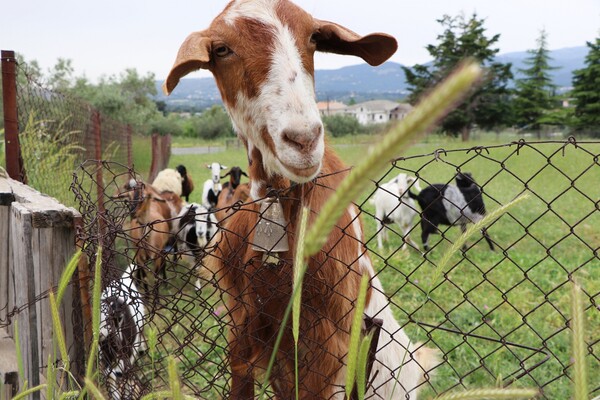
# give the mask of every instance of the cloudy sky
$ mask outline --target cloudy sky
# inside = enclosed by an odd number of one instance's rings
[[[0,49],[18,51],[28,60],[36,59],[44,70],[53,66],[59,57],[71,59],[77,76],[84,75],[92,81],[103,75],[117,74],[128,68],[135,68],[142,74],[153,72],[158,80],[164,78],[168,72],[181,42],[192,31],[203,29],[224,7],[228,0],[163,1],[155,0],[108,0],[93,2],[78,0],[23,0],[6,2],[2,7],[3,18],[0,24]],[[547,30],[550,49],[583,46],[600,35],[600,0],[410,0],[295,0],[295,2],[318,18],[337,22],[361,34],[378,31],[393,34],[399,41],[399,50],[391,60],[407,65],[426,62],[429,58],[424,46],[435,42],[443,27],[436,21],[445,14],[453,16],[463,13],[469,17],[473,12],[485,20],[488,36],[499,33],[501,37],[499,43],[500,53],[534,49],[541,29]],[[318,69],[332,69],[360,63],[359,59],[335,55],[320,55],[315,62]],[[199,72],[191,75],[198,77],[207,74]]]

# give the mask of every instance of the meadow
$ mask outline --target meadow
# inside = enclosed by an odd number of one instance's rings
[[[434,236],[434,249],[424,257],[417,249],[399,250],[404,238],[392,227],[391,240],[380,253],[377,248],[373,205],[368,200],[376,186],[369,187],[359,202],[365,227],[365,241],[380,277],[393,304],[395,313],[413,340],[425,342],[442,350],[445,361],[437,370],[431,385],[423,391],[423,399],[453,388],[475,388],[511,384],[517,387],[540,387],[547,399],[571,398],[570,373],[570,280],[578,281],[585,293],[587,340],[593,355],[589,356],[591,390],[597,390],[600,374],[598,367],[598,333],[600,329],[600,313],[595,305],[600,291],[600,238],[598,204],[600,193],[599,143],[562,144],[558,143],[539,144],[533,147],[499,146],[519,138],[510,135],[482,134],[467,143],[435,135],[424,137],[400,154],[380,182],[385,182],[401,171],[419,176],[422,187],[434,182],[449,183],[458,169],[471,172],[484,191],[487,210],[493,210],[522,194],[529,197],[492,223],[487,231],[498,246],[492,253],[478,234],[470,238],[468,251],[454,255],[446,270],[439,275],[435,271],[441,257],[461,232],[456,227]],[[183,292],[174,288],[186,283],[181,281],[172,283],[178,306],[158,323],[155,328],[160,332],[167,328],[173,332],[161,333],[165,355],[176,348],[183,360],[181,371],[197,368],[203,373],[190,374],[189,384],[195,387],[213,387],[207,393],[227,387],[222,368],[224,353],[223,321],[219,315],[220,297],[212,288],[202,293],[201,299],[195,298],[189,285]],[[189,200],[200,201],[202,182],[210,177],[206,164],[217,161],[225,165],[247,167],[246,155],[242,148],[213,154],[171,156],[170,166],[184,164],[195,179],[196,189]],[[338,153],[350,166],[361,158],[378,137],[360,136],[330,141]],[[420,228],[416,222],[411,237],[420,244]],[[191,321],[169,327],[168,321]],[[486,149],[465,151],[474,146],[486,146]],[[205,361],[201,368],[195,363],[200,358]],[[186,315],[182,310],[187,310],[195,316]],[[180,345],[183,337],[188,347]]]
[[[430,384],[425,385],[420,398],[427,399],[445,391],[505,385],[540,388],[546,399],[566,399],[572,397],[570,281],[578,281],[584,292],[590,390],[597,396],[600,390],[599,346],[600,314],[596,305],[600,294],[600,229],[600,163],[600,142],[572,144],[546,143],[531,146],[505,145],[522,137],[504,134],[477,134],[468,142],[431,134],[414,142],[391,162],[388,173],[378,181],[385,183],[401,171],[419,176],[423,188],[429,183],[450,183],[458,169],[471,172],[483,189],[487,210],[491,211],[523,194],[529,197],[492,223],[488,231],[497,246],[496,252],[490,251],[480,235],[471,236],[467,252],[454,254],[446,269],[439,274],[437,268],[441,258],[461,233],[455,226],[431,238],[434,249],[424,257],[418,249],[399,250],[406,239],[391,225],[391,239],[382,251],[377,250],[374,208],[368,199],[377,186],[365,187],[363,195],[357,203],[361,207],[367,247],[398,319],[411,338],[441,350],[444,362],[437,370]],[[188,266],[171,263],[168,269],[169,281],[159,289],[160,305],[153,307],[146,332],[152,343],[147,356],[139,361],[146,390],[159,390],[167,386],[167,355],[175,355],[185,392],[206,398],[219,398],[228,388],[226,347],[227,317],[220,293],[209,283],[198,293],[193,287],[193,275]],[[169,166],[185,165],[197,185],[189,201],[200,202],[202,184],[210,175],[206,165],[216,161],[228,166],[248,166],[245,150],[237,148],[218,153],[191,155],[172,155]],[[330,143],[349,166],[363,157],[380,136],[349,136],[330,139]],[[134,169],[145,176],[150,166],[150,149],[147,138],[134,138]],[[172,147],[219,146],[225,143],[174,138]],[[420,245],[420,228],[416,220],[410,236]]]

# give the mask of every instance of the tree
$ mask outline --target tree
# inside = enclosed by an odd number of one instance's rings
[[[528,68],[518,70],[525,76],[516,80],[516,96],[514,100],[515,120],[516,124],[520,126],[525,126],[531,129],[539,132],[541,124],[549,121],[548,117],[549,113],[555,106],[555,94],[556,87],[552,82],[552,78],[549,72],[557,68],[550,66],[551,57],[547,48],[547,34],[543,29],[537,41],[538,48],[526,51],[529,55],[524,61]]]
[[[358,121],[354,116],[339,114],[328,116],[324,116],[322,119],[325,126],[325,130],[330,136],[337,137],[347,135],[362,133],[364,130]]]
[[[582,130],[593,131],[595,136],[600,136],[600,37],[593,42],[587,42],[589,51],[585,59],[585,67],[573,72],[573,85],[572,96],[575,100],[575,122],[577,130]]]
[[[152,98],[156,91],[154,75],[150,73],[141,77],[135,69],[128,69],[117,76],[102,77],[97,85],[92,84],[84,78],[78,78],[71,90],[73,94],[84,99],[106,116],[124,123],[140,127],[149,134],[153,126],[160,125],[157,119],[164,118],[164,114],[157,109],[157,105]]]
[[[501,36],[497,34],[489,38],[485,36],[484,19],[478,19],[474,13],[469,20],[462,15],[457,17],[444,16],[437,21],[444,27],[444,32],[436,38],[440,42],[436,45],[431,44],[425,47],[434,60],[430,65],[416,65],[411,68],[403,67],[410,92],[409,102],[414,105],[422,94],[441,81],[466,58],[473,58],[481,62],[485,69],[485,76],[481,85],[473,89],[462,104],[448,115],[441,123],[441,130],[455,136],[461,133],[463,140],[468,140],[471,128],[476,125],[484,129],[490,129],[508,122],[510,117],[510,110],[508,82],[512,79],[511,64],[505,64],[494,61],[499,49],[493,47]]]
[[[213,105],[212,107],[206,110],[199,116],[194,116],[184,121],[182,129],[185,136],[197,138],[212,139],[225,136],[234,136],[235,134],[229,117],[224,108],[219,105]]]

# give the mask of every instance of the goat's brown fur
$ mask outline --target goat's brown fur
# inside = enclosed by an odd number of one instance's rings
[[[137,249],[135,261],[139,268],[143,268],[149,262],[154,263],[153,274],[164,274],[164,264],[166,255],[163,250],[172,238],[171,230],[171,220],[176,217],[183,205],[182,199],[177,195],[171,192],[163,192],[159,194],[151,185],[139,183],[139,187],[130,188],[125,194],[132,203],[131,219],[129,225],[130,235]]]
[[[334,153],[327,152],[322,171],[325,176],[313,182],[295,187],[281,198],[284,213],[289,223],[287,230],[289,237],[290,251],[283,253],[277,266],[265,264],[261,261],[263,253],[252,250],[249,243],[258,220],[259,204],[247,204],[229,218],[215,243],[217,247],[208,259],[208,268],[215,274],[219,284],[230,296],[229,305],[233,322],[230,339],[234,380],[248,381],[248,374],[259,375],[266,367],[283,313],[290,298],[293,272],[292,262],[295,251],[297,218],[301,207],[309,207],[312,220],[346,174],[346,168]],[[301,327],[300,398],[327,398],[332,395],[333,384],[348,350],[348,337],[355,298],[362,273],[357,262],[348,264],[348,254],[356,254],[357,239],[340,229],[352,224],[347,212],[338,223],[322,252],[311,259],[304,282],[302,298],[303,302]],[[293,342],[289,333],[280,347],[276,370],[273,378],[278,395],[287,398],[294,388]],[[273,189],[283,189],[289,187],[289,181],[281,179]],[[250,174],[261,174],[257,168],[252,168]]]

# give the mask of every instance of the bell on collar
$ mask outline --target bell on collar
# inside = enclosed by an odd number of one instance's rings
[[[287,223],[284,217],[282,208],[278,199],[269,199],[261,202],[260,217],[254,233],[254,237],[252,243],[252,250],[270,253],[284,252],[289,250],[288,236],[286,230]]]

